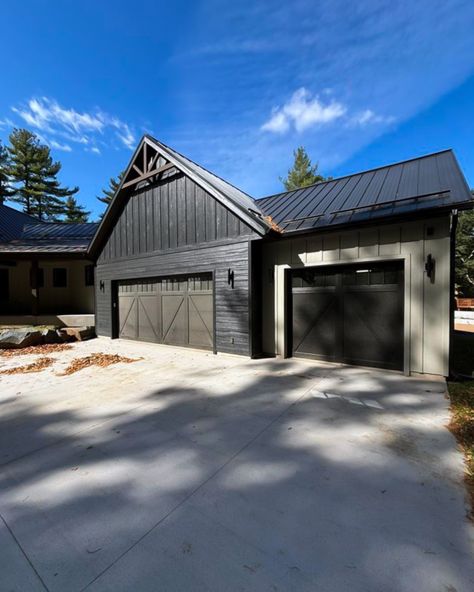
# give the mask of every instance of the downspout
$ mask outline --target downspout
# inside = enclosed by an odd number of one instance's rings
[[[449,378],[457,375],[454,368],[454,353],[454,337],[455,304],[455,258],[456,236],[456,232],[458,220],[458,209],[452,209],[450,216],[450,316],[449,339],[449,353],[448,362]]]

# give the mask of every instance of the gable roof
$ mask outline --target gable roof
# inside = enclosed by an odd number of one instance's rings
[[[135,151],[118,188],[103,217],[89,248],[89,252],[96,255],[112,231],[113,226],[130,194],[145,183],[150,182],[157,178],[163,178],[168,175],[170,169],[178,170],[185,174],[231,211],[257,233],[262,236],[268,231],[270,227],[255,201],[250,196],[229,183],[178,152],[148,135],[144,135]],[[150,160],[147,155],[147,148],[156,153]]]
[[[86,223],[72,224],[41,221],[34,217],[0,203],[0,253],[16,254],[26,253],[85,254],[98,225],[94,223]]]
[[[448,210],[454,208],[470,208],[473,204],[473,198],[452,150],[439,152],[323,182],[296,190],[282,193],[257,200],[261,210],[275,222],[284,233],[298,232],[334,226],[344,225],[409,214],[413,215],[430,210]]]

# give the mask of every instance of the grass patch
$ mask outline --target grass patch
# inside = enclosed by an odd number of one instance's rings
[[[50,366],[55,362],[54,358],[42,357],[33,363],[22,366],[18,366],[1,371],[0,374],[5,375],[21,374],[28,373],[39,372],[46,368]]]
[[[451,411],[452,417],[449,425],[449,429],[454,435],[464,451],[466,466],[466,470],[465,479],[471,501],[471,509],[470,518],[474,521],[474,381],[466,382],[450,382],[448,386],[449,394],[451,402]]]

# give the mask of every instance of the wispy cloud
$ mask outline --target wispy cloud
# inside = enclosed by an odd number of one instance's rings
[[[72,150],[71,146],[67,144],[61,144],[61,143],[54,140],[50,140],[49,143],[52,147],[58,150],[67,152],[71,152]]]
[[[14,126],[14,124],[12,120],[8,118],[3,118],[5,119],[0,119],[0,129],[9,128]]]
[[[372,109],[366,109],[351,116],[350,123],[354,125],[365,126],[371,124],[388,124],[392,123],[397,119],[393,116],[387,116],[376,114]]]
[[[136,137],[133,128],[122,120],[99,109],[95,109],[88,112],[64,107],[55,100],[47,97],[31,97],[24,106],[14,106],[10,109],[25,123],[32,128],[42,133],[47,142],[54,148],[68,152],[72,150],[70,144],[59,141],[58,138],[86,146],[93,152],[100,153],[97,143],[103,143],[107,145],[111,145],[118,142],[121,146],[132,149],[136,143]],[[8,121],[12,126],[15,123]]]

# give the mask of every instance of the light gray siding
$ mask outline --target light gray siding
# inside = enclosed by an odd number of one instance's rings
[[[341,263],[403,259],[405,268],[405,371],[442,375],[446,376],[449,372],[450,288],[450,256],[449,217],[445,217],[341,232],[308,235],[304,237],[263,244],[263,348],[266,353],[284,355],[286,348],[286,302],[285,269]],[[434,282],[429,279],[424,270],[425,259],[429,253],[437,261]]]

